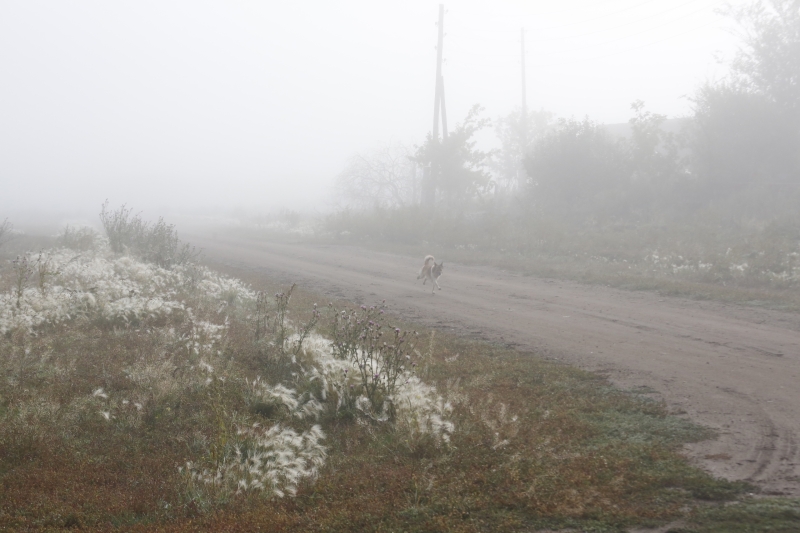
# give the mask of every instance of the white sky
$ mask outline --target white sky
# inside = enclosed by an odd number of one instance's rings
[[[401,2],[351,1],[260,2],[252,1],[73,1],[1,0],[0,5],[0,217],[40,210],[96,213],[103,199],[145,210],[225,207],[314,209],[325,207],[331,182],[349,156],[390,140],[420,144],[432,124],[438,1],[405,0]],[[449,124],[460,121],[474,102],[486,107],[486,115],[496,119],[520,103],[520,27],[527,28],[528,107],[612,124],[630,119],[630,103],[641,98],[649,110],[673,116],[689,114],[688,96],[703,80],[723,77],[726,71],[714,58],[730,59],[736,47],[730,21],[714,13],[720,0],[645,0],[477,1],[446,2],[444,71]]]

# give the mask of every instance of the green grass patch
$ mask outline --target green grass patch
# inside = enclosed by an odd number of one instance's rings
[[[792,533],[800,531],[800,500],[779,498],[749,498],[718,506],[697,507],[686,520],[690,525],[670,530],[670,533]]]

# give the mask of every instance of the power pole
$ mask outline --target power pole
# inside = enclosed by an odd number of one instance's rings
[[[528,123],[527,119],[526,84],[526,71],[525,48],[525,29],[521,28],[520,37],[521,35],[521,106],[520,129],[520,162],[524,157],[528,141],[528,133],[527,129]],[[519,188],[523,180],[522,164],[518,164],[515,187]]]
[[[526,83],[525,38],[525,31],[523,27],[521,30],[521,101],[521,110],[522,114],[521,118],[522,130],[521,128],[522,136],[522,144],[523,150],[526,145],[527,139],[527,114],[526,91]]]
[[[432,134],[432,142],[436,145],[439,141],[439,126],[440,106],[442,111],[444,136],[446,137],[447,133],[446,128],[446,111],[444,108],[442,68],[443,42],[444,33],[443,29],[444,21],[444,4],[439,4],[438,36],[434,112]],[[436,193],[436,183],[439,171],[434,161],[430,168],[426,168],[424,177],[423,196],[422,200],[425,206],[432,207],[435,205]]]
[[[442,134],[443,140],[446,140],[448,136],[447,118],[445,101],[445,97],[444,82],[443,77],[440,77],[440,98],[441,102],[442,124]]]
[[[438,140],[439,117],[442,89],[442,68],[443,46],[443,40],[444,34],[443,30],[444,14],[444,5],[439,3],[438,39],[437,50],[436,83],[435,88],[434,122],[433,123],[433,136],[434,140]]]

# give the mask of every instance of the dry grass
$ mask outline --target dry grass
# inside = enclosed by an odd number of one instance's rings
[[[0,530],[41,531],[60,529],[158,531],[506,531],[569,527],[590,531],[619,531],[633,525],[660,524],[683,516],[699,501],[728,501],[749,487],[714,479],[694,468],[677,452],[682,443],[708,437],[706,430],[665,413],[663,406],[639,395],[614,389],[598,376],[510,350],[427,331],[420,332],[415,376],[450,406],[441,412],[454,427],[447,440],[408,424],[382,422],[336,401],[335,389],[307,376],[314,363],[311,345],[299,351],[295,361],[274,341],[278,328],[273,325],[262,339],[256,335],[256,299],[200,291],[205,279],[221,279],[205,271],[170,297],[185,309],[124,320],[92,312],[35,327],[9,329],[0,339]],[[245,431],[257,422],[264,428],[284,427],[303,435],[318,424],[324,434],[324,464],[297,480],[295,497],[287,484],[282,499],[273,489],[237,491],[224,481],[211,485],[179,468],[192,460],[197,474],[203,470],[231,475],[236,450],[251,453],[258,445]],[[252,382],[259,376],[271,386],[291,386],[308,407],[312,399],[320,405],[319,416],[299,415],[293,400],[254,395]],[[294,330],[312,319],[316,296],[297,290],[286,314]],[[256,274],[228,270],[268,294],[281,290]],[[315,331],[330,337],[331,318],[324,310]],[[385,323],[405,330],[414,328],[384,315]],[[10,287],[11,271],[4,265],[1,281]],[[272,299],[267,311],[273,319],[280,311]]]

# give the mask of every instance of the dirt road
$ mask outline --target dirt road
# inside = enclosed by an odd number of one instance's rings
[[[663,297],[650,292],[635,292],[525,276],[491,268],[469,267],[445,262],[445,270],[435,295],[415,278],[422,260],[343,246],[277,244],[230,239],[204,239],[193,236],[192,241],[203,247],[208,257],[234,266],[260,270],[284,282],[292,281],[331,297],[369,304],[385,299],[394,313],[421,324],[505,344],[606,374],[615,383],[626,388],[651,387],[670,407],[719,432],[719,438],[686,447],[688,454],[716,476],[753,481],[766,493],[800,496],[800,380],[800,315],[712,302]]]

